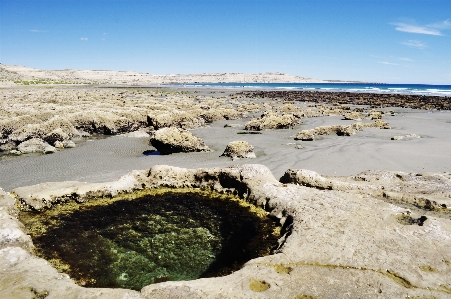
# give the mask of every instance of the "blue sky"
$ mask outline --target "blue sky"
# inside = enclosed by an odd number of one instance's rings
[[[20,65],[44,69],[75,69],[132,70],[156,74],[222,72],[243,72],[247,73],[280,72],[320,79],[358,80],[371,82],[451,84],[451,0],[445,0],[345,0],[341,1],[241,0],[161,0],[75,0],[0,0],[0,63]]]

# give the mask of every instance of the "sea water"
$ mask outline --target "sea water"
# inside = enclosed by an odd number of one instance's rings
[[[290,90],[315,91],[357,92],[379,93],[400,94],[425,95],[432,96],[451,96],[451,85],[439,85],[417,84],[390,84],[368,83],[196,83],[194,84],[178,84],[177,86],[203,87],[228,88],[261,89],[275,90],[273,89]]]

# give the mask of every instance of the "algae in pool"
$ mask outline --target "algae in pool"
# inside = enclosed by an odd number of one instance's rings
[[[105,200],[95,203],[63,205],[43,212],[22,212],[20,216],[33,239],[37,255],[48,260],[59,270],[69,274],[78,284],[90,287],[120,287],[139,290],[145,285],[168,280],[191,280],[203,277],[222,276],[237,270],[250,259],[269,254],[271,249],[277,245],[277,231],[275,222],[259,213],[248,204],[244,206],[241,201],[232,198],[224,199],[223,195],[199,192],[166,192],[161,194],[147,195],[131,200],[123,199],[106,204]]]

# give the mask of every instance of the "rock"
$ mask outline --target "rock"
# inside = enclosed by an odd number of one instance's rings
[[[212,151],[204,143],[201,139],[195,136],[190,132],[184,129],[169,127],[171,128],[163,128],[153,132],[150,135],[150,141],[151,145],[155,147],[161,154],[168,154],[180,152],[199,152],[203,151],[205,152]]]
[[[128,118],[120,116],[114,113],[106,111],[89,111],[85,112],[79,112],[68,115],[68,119],[73,123],[75,127],[89,133],[96,133],[108,135],[113,135],[126,132],[133,131],[139,128],[139,123],[135,123],[129,120]]]
[[[308,130],[303,130],[296,134],[295,138],[293,139],[297,140],[308,141],[313,141],[315,138],[315,131],[312,129]]]
[[[390,139],[392,140],[401,140],[405,138],[405,136],[395,136]]]
[[[248,122],[245,126],[245,130],[256,131],[272,129],[287,129],[292,128],[296,125],[300,123],[300,119],[291,114],[286,114],[280,115],[270,112],[271,113],[266,113],[262,115],[260,119],[254,119]]]
[[[356,120],[361,121],[363,119],[363,115],[359,112],[355,111],[350,111],[352,112],[348,112],[343,115],[343,119],[346,120]]]
[[[70,140],[65,140],[67,141],[63,141],[62,144],[64,148],[75,148],[76,146],[74,142]]]
[[[55,144],[55,142],[62,142],[68,140],[69,140],[69,135],[64,132],[61,128],[58,128],[49,133],[44,136],[43,140],[50,144]]]
[[[41,124],[28,124],[26,125],[21,127],[12,132],[8,137],[11,141],[18,143],[34,138],[41,138],[45,135],[45,131],[41,128]]]
[[[233,159],[232,160],[244,158],[256,158],[256,156],[254,152],[254,147],[247,142],[245,141],[231,141],[227,146],[224,152],[221,156],[231,157]]]
[[[379,119],[381,119],[383,114],[383,112],[382,111],[372,110],[368,112],[368,118],[372,120]]]
[[[192,128],[196,128],[205,125],[205,120],[194,113],[189,112],[178,112],[180,111],[166,112],[156,111],[147,115],[147,126],[153,126],[156,130],[166,127],[174,127],[186,129]]]
[[[24,154],[29,153],[41,153],[48,154],[57,152],[56,148],[50,145],[41,139],[35,138],[22,142],[17,148],[20,152]]]
[[[64,149],[64,146],[62,142],[60,141],[55,141],[54,143],[54,147],[58,149]]]
[[[243,199],[267,210],[281,225],[282,236],[273,254],[248,261],[241,269],[227,276],[186,281],[171,281],[145,286],[138,294],[147,299],[180,297],[189,298],[339,298],[408,298],[448,298],[451,284],[451,225],[449,219],[451,173],[410,174],[401,172],[371,171],[347,177],[324,176],[309,170],[288,170],[279,183],[267,168],[261,165],[241,165],[224,168],[188,169],[159,165],[144,171],[133,171],[114,182],[90,184],[77,182],[51,183],[19,188],[12,191],[23,207],[51,208],[52,204],[63,204],[73,199],[82,202],[95,196],[109,198],[117,194],[145,188],[178,188],[189,187],[237,194]],[[0,217],[0,228],[12,228],[0,230],[0,262],[2,269],[0,284],[3,293],[8,295],[39,286],[39,293],[43,289],[56,296],[73,297],[75,285],[67,278],[61,276],[46,262],[32,255],[32,244],[18,220],[9,213]],[[0,197],[0,204],[8,198],[6,211],[17,210],[14,199],[4,193]],[[118,293],[114,297],[111,289],[103,288],[104,298],[140,298]],[[94,294],[81,293],[97,290],[78,287],[77,292],[87,298],[95,298]],[[9,283],[18,276],[22,278],[14,284]],[[406,204],[412,204],[412,209],[406,208]]]
[[[9,154],[18,156],[22,155],[22,152],[17,150],[11,150],[10,149]]]
[[[356,132],[361,130],[364,128],[369,128],[374,127],[382,129],[390,129],[389,124],[384,121],[378,119],[373,123],[368,123],[358,122],[351,125],[346,125],[324,126],[320,126],[313,129],[305,130],[300,131],[294,138],[296,140],[310,141],[314,140],[316,135],[328,135],[334,133],[339,136],[350,136],[356,134]]]
[[[36,118],[32,116],[28,115],[24,115],[1,120],[0,121],[0,138],[7,138],[11,133],[19,128],[27,125],[28,124],[36,124],[41,122]]]
[[[71,138],[75,136],[79,136],[80,134],[70,122],[66,118],[58,116],[56,116],[51,119],[45,122],[38,124],[28,124],[17,129],[10,134],[8,138],[12,141],[18,143],[34,138],[48,139],[52,145],[56,140],[62,141],[58,138]],[[55,134],[52,138],[52,131]]]
[[[17,147],[15,143],[11,141],[6,141],[6,142],[0,145],[0,152],[3,151],[8,151],[16,149],[16,147]]]
[[[378,119],[374,122],[373,127],[377,127],[381,129],[391,129],[391,126],[386,122],[379,119]]]

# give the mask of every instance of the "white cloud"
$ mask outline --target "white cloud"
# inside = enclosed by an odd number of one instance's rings
[[[442,29],[446,29],[451,28],[451,23],[449,19],[447,20],[427,25],[427,27],[434,28]]]
[[[35,33],[41,33],[46,32],[48,31],[44,30],[33,29],[28,31]]]
[[[80,39],[80,40],[85,41],[89,40],[88,39],[87,37],[83,37],[81,38]]]
[[[408,58],[399,58],[399,60],[406,61],[410,62],[413,61],[412,59]]]
[[[384,62],[379,62],[380,64],[389,65],[397,65],[399,64],[387,62],[383,61]]]
[[[417,48],[422,49],[427,47],[426,44],[420,41],[416,40],[407,40],[409,41],[402,42],[402,44],[407,45],[407,46]]]
[[[442,34],[440,31],[434,28],[425,26],[421,26],[411,25],[403,23],[393,23],[391,24],[397,26],[395,29],[399,31],[411,33],[421,34],[432,35],[441,36]]]
[[[442,30],[451,28],[451,24],[450,20],[445,20],[443,21],[434,23],[426,25],[416,25],[409,22],[410,23],[392,23],[390,24],[396,26],[395,30],[404,32],[429,35],[442,36]]]

